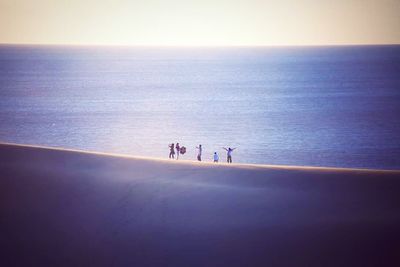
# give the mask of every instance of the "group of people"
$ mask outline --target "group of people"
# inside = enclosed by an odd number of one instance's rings
[[[186,153],[186,149],[184,146],[180,146],[179,143],[173,144],[175,143],[173,143],[169,145],[170,150],[169,157],[171,159],[175,159],[175,149],[176,151],[176,159],[179,159],[179,155],[182,154]],[[232,152],[237,148],[227,148],[223,147],[223,149],[227,151],[227,161],[228,163],[232,163]],[[198,151],[197,155],[197,159],[198,161],[202,161],[202,155],[203,149],[201,144],[198,146],[196,146],[197,151]],[[217,152],[214,152],[213,159],[215,164],[219,162],[219,157]]]
[[[172,144],[169,145],[170,151],[169,158],[172,159],[170,158],[174,159],[175,157],[175,150],[176,148],[176,152],[177,156],[176,159],[179,159],[179,155],[181,154],[185,154],[186,152],[186,147],[178,145],[180,144],[178,143],[177,142],[175,146],[173,142]]]

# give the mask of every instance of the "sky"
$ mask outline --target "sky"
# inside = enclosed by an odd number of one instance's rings
[[[0,43],[37,44],[114,45],[193,46],[226,46],[311,45],[376,44],[400,44],[400,0],[163,0],[140,0],[136,1],[122,0],[0,0]]]

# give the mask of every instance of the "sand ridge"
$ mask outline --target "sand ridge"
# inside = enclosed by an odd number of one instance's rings
[[[243,163],[235,163],[229,164],[221,160],[218,164],[216,164],[210,161],[204,161],[200,162],[195,160],[182,159],[178,160],[173,160],[165,158],[148,157],[142,156],[125,154],[94,151],[60,147],[47,146],[27,144],[20,144],[14,143],[0,142],[0,146],[16,146],[30,148],[65,151],[83,153],[105,156],[125,158],[144,160],[147,160],[157,162],[176,164],[191,164],[197,166],[214,166],[219,165],[239,168],[243,168],[252,169],[261,168],[289,170],[298,170],[321,171],[325,171],[332,172],[330,171],[341,172],[354,172],[383,173],[400,174],[400,170],[386,170],[380,169],[358,168],[350,168],[328,167],[284,165],[257,164]]]
[[[398,171],[379,171],[320,168],[254,166],[172,161],[32,146],[0,144],[0,266],[396,266],[400,265],[398,254],[400,235],[400,175]]]

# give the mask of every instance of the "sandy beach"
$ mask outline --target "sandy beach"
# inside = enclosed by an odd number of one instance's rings
[[[400,266],[400,171],[391,171],[277,166],[235,165],[172,161],[19,145],[0,144],[0,266],[296,266]]]

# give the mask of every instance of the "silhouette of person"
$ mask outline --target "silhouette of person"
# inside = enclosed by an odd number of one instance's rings
[[[201,161],[202,151],[202,145],[201,144],[197,147],[195,148],[198,149],[198,153],[197,158],[198,161]]]
[[[170,151],[169,156],[170,160],[171,158],[174,159],[175,152],[174,151],[175,147],[174,149],[174,143],[173,143],[169,145]]]
[[[175,146],[177,154],[177,158],[176,159],[178,160],[180,153],[180,147],[179,143],[176,143],[176,146]]]

